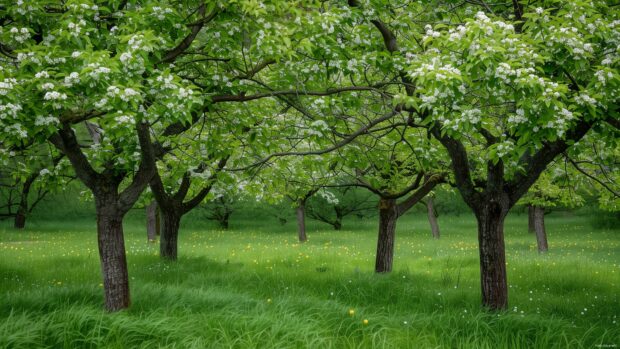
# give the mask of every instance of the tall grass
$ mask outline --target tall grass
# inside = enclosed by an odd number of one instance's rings
[[[526,231],[526,216],[509,216],[506,227],[510,309],[500,313],[489,313],[480,308],[479,277],[475,220],[469,215],[441,217],[442,238],[438,241],[431,239],[425,216],[407,215],[398,224],[395,271],[387,276],[373,274],[376,222],[372,220],[348,220],[340,233],[310,221],[308,243],[297,244],[294,221],[281,226],[273,220],[262,221],[241,216],[231,222],[231,231],[221,231],[190,217],[182,229],[178,263],[165,263],[158,259],[158,245],[147,244],[141,216],[137,212],[126,221],[126,240],[133,304],[129,310],[109,315],[102,310],[102,290],[93,219],[32,221],[28,230],[19,232],[0,225],[0,348],[371,348],[591,348],[601,345],[620,345],[619,303],[620,285],[620,228],[592,228],[585,218],[556,213],[547,219],[551,252],[543,256],[536,253],[535,238]]]

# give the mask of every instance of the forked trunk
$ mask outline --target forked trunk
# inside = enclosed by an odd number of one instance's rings
[[[160,238],[160,257],[164,259],[174,261],[177,259],[178,251],[178,238],[181,216],[181,215],[174,212],[167,212],[166,210],[162,210],[162,217],[163,219],[162,230]]]
[[[480,263],[480,269],[482,296],[482,304],[490,309],[495,310],[505,309],[508,304],[506,264],[505,255],[504,232],[503,233],[504,220],[508,211],[508,205],[498,198],[492,198],[481,204],[475,212],[478,223],[478,232]]]
[[[535,233],[535,210],[534,206],[530,204],[530,205],[526,206],[528,207],[528,232],[531,233]]]
[[[155,242],[158,235],[159,235],[160,223],[159,209],[156,201],[155,200],[146,207],[147,229],[147,238],[148,242]]]
[[[398,217],[398,211],[395,199],[380,199],[379,206],[379,228],[377,244],[375,272],[380,273],[384,273],[391,272],[393,263],[393,262],[396,222]]]
[[[307,241],[306,231],[305,226],[305,202],[301,200],[300,200],[296,208],[296,215],[298,227],[298,237],[300,242],[304,242]]]
[[[103,277],[104,290],[105,296],[105,310],[112,312],[127,308],[130,306],[130,299],[128,275],[122,224],[123,214],[111,213],[105,214],[98,208],[97,220],[98,240],[98,245]]]
[[[534,225],[537,241],[538,252],[543,253],[548,251],[548,245],[547,238],[544,221],[544,216],[545,212],[544,207],[534,206]]]
[[[434,207],[433,197],[429,197],[427,203],[427,212],[428,218],[431,228],[433,238],[438,239],[440,238],[440,232],[439,227],[437,221],[437,216]]]

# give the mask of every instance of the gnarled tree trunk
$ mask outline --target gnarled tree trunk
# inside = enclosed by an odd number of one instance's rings
[[[375,272],[382,273],[391,272],[393,263],[396,224],[398,216],[398,209],[395,199],[385,199],[381,198],[379,202],[379,226],[375,268]]]
[[[437,221],[437,216],[434,207],[433,197],[429,197],[427,201],[427,212],[428,218],[431,228],[433,238],[438,239],[440,238],[440,232],[439,227]]]
[[[305,200],[298,200],[296,210],[296,215],[298,227],[298,238],[300,242],[304,242],[307,241],[307,238],[305,226]]]
[[[505,309],[508,304],[508,298],[504,235],[503,227],[505,218],[510,207],[507,198],[503,198],[501,194],[494,197],[490,196],[475,209],[475,213],[478,223],[478,231],[482,300],[483,306],[487,307],[494,310]]]
[[[163,219],[162,230],[160,238],[160,256],[161,258],[173,261],[177,259],[178,249],[178,238],[181,216],[182,215],[172,210],[162,208],[161,214]]]
[[[548,251],[548,245],[547,238],[544,221],[544,217],[545,211],[544,207],[538,206],[534,206],[534,227],[536,235],[538,251],[539,253],[543,253]]]
[[[129,283],[122,222],[123,217],[123,213],[113,209],[113,203],[99,201],[97,205],[97,222],[98,244],[101,265],[102,269],[106,310],[111,311],[117,311],[129,307],[130,303]]]

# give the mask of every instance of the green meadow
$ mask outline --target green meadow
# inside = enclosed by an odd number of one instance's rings
[[[620,346],[620,227],[594,223],[590,217],[559,212],[547,216],[550,251],[545,255],[537,254],[534,236],[527,232],[526,215],[511,214],[505,225],[510,306],[506,312],[488,312],[480,307],[479,273],[475,218],[469,215],[440,216],[442,239],[432,240],[425,216],[418,213],[405,216],[398,223],[394,270],[389,276],[373,273],[377,218],[347,219],[342,232],[313,221],[308,222],[308,243],[298,244],[293,220],[282,226],[274,219],[233,216],[228,232],[190,216],[181,229],[178,262],[160,262],[157,244],[147,243],[141,213],[130,214],[124,227],[132,296],[131,309],[110,315],[103,311],[103,298],[94,219],[68,215],[64,218],[32,220],[25,231],[14,231],[6,221],[0,227],[0,348],[589,348]]]

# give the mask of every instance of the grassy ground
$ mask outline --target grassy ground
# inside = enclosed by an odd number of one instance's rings
[[[542,256],[535,251],[535,238],[526,232],[525,216],[510,216],[506,226],[510,308],[504,313],[489,313],[481,310],[475,220],[469,215],[441,217],[442,240],[432,241],[424,216],[406,216],[399,222],[394,272],[389,275],[374,275],[375,220],[345,222],[345,230],[338,233],[316,223],[309,223],[309,241],[301,246],[296,241],[293,221],[282,227],[271,221],[233,220],[230,231],[222,231],[193,222],[182,229],[178,263],[161,263],[156,245],[146,243],[142,221],[134,217],[125,226],[133,306],[127,311],[110,315],[102,312],[102,292],[93,221],[87,219],[62,221],[30,222],[30,228],[21,233],[0,225],[0,348],[130,348],[203,348],[207,347],[264,348],[463,348],[591,348],[620,346],[620,228],[592,228],[583,217],[553,214],[547,220],[551,252]]]

